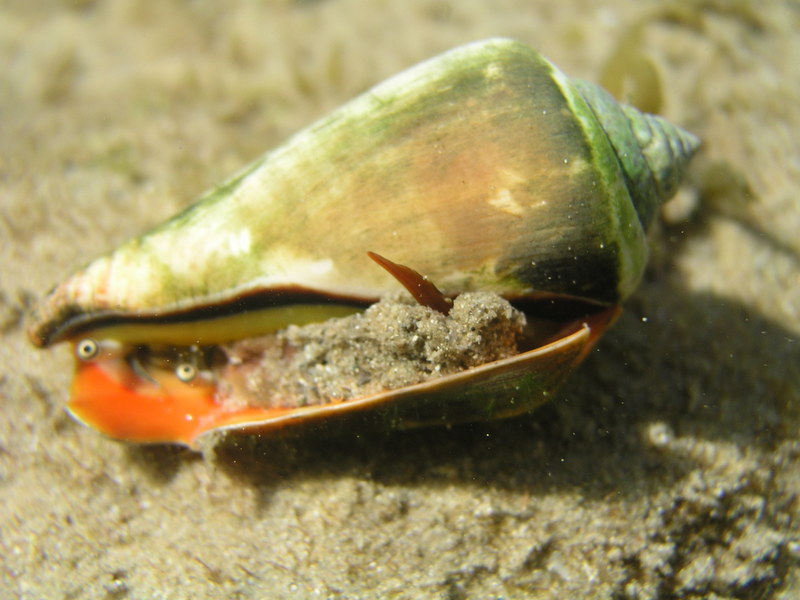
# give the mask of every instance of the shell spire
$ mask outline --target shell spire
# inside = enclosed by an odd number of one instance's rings
[[[579,80],[572,81],[586,101],[596,118],[602,125],[616,153],[622,167],[631,196],[643,227],[648,229],[659,206],[673,196],[683,178],[687,165],[700,146],[699,138],[659,116],[643,113],[632,106],[618,103],[607,91],[593,83]]]
[[[700,141],[697,137],[659,116],[643,113],[628,105],[621,105],[629,120],[634,134],[637,139],[655,182],[655,187],[662,202],[670,198],[675,194],[690,160],[700,145]]]

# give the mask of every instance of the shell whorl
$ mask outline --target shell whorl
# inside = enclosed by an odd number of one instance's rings
[[[699,139],[692,134],[674,125],[662,117],[641,112],[631,106],[621,105],[628,118],[656,184],[656,189],[661,201],[665,201],[674,195],[683,178],[685,169],[689,161],[700,145]]]
[[[604,129],[622,166],[627,185],[643,227],[648,229],[659,206],[674,195],[682,179],[688,163],[700,145],[700,140],[692,134],[674,125],[662,117],[641,112],[634,107],[618,103],[607,91],[592,83],[573,79],[575,85]]]

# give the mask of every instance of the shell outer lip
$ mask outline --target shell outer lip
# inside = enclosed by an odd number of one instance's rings
[[[211,300],[205,303],[178,309],[166,309],[157,311],[123,312],[110,310],[93,312],[73,311],[67,306],[62,309],[63,315],[59,318],[43,319],[35,314],[31,317],[28,332],[29,340],[38,347],[47,347],[60,342],[80,337],[84,335],[121,325],[186,323],[230,316],[254,310],[300,305],[323,304],[346,305],[363,308],[378,298],[363,298],[327,292],[296,285],[275,287],[268,290],[256,290],[239,294],[223,301],[215,302]],[[133,340],[143,342],[147,340]]]
[[[120,325],[154,325],[187,323],[232,316],[249,311],[300,305],[327,304],[363,308],[377,301],[378,297],[347,295],[318,290],[299,285],[274,287],[266,290],[255,290],[236,295],[223,301],[206,303],[175,310],[128,312],[106,311],[71,313],[67,306],[62,311],[67,317],[44,320],[33,314],[28,327],[29,340],[37,347],[47,347],[60,342],[97,334]],[[585,313],[585,307],[608,307],[607,303],[557,293],[543,292],[534,292],[526,295],[505,296],[507,300],[520,306],[524,311],[559,318]],[[132,338],[128,342],[147,343],[147,339]]]

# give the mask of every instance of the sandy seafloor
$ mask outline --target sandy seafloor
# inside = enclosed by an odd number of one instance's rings
[[[383,0],[180,2],[7,0],[0,7],[0,411],[0,597],[85,599],[208,598],[797,598],[800,594],[800,159],[800,4],[715,0],[664,2]],[[701,136],[705,144],[677,201],[668,206],[654,235],[651,267],[618,323],[554,402],[528,416],[489,424],[287,441],[253,439],[229,448],[214,461],[171,447],[137,447],[106,439],[71,420],[63,411],[72,370],[68,347],[39,352],[26,341],[22,316],[36,298],[78,266],[186,206],[197,194],[297,130],[384,77],[456,44],[493,35],[511,36],[532,44],[572,75],[598,81],[617,50],[623,72],[645,63],[661,79],[661,113]]]

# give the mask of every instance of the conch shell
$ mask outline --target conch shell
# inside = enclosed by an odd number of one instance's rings
[[[28,334],[38,347],[66,340],[75,344],[79,364],[69,408],[81,420],[114,437],[135,441],[169,441],[193,445],[203,433],[224,429],[263,431],[313,423],[365,421],[395,427],[498,417],[525,412],[548,398],[612,321],[618,304],[637,287],[647,260],[646,231],[660,203],[673,194],[699,140],[662,119],[620,104],[594,84],[572,80],[527,45],[504,39],[490,39],[451,50],[382,83],[295,136],[202,197],[187,210],[93,262],[54,289],[32,313]],[[323,405],[263,408],[246,398],[232,404],[219,401],[220,371],[210,367],[219,359],[219,345],[353,312],[398,288],[399,264],[411,266],[411,288],[429,279],[447,299],[472,290],[498,294],[551,326],[525,342],[517,355],[436,379],[347,400],[334,399]],[[393,259],[388,272],[370,265],[369,250]]]

